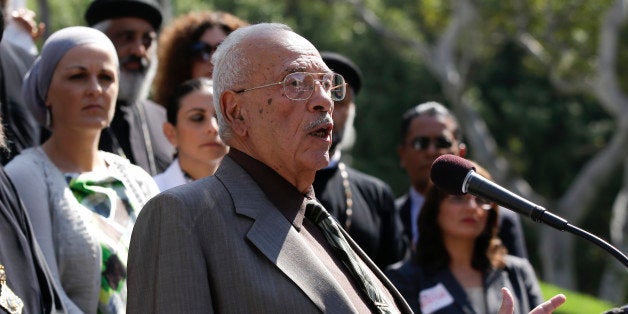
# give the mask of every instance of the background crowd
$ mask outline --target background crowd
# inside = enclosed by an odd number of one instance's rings
[[[217,99],[213,90],[211,57],[220,43],[232,32],[248,23],[228,13],[207,11],[185,14],[166,24],[157,4],[149,1],[96,0],[85,10],[85,23],[93,28],[80,27],[64,29],[47,38],[37,59],[30,62],[20,94],[11,97],[9,84],[20,84],[15,80],[5,83],[3,101],[9,148],[3,156],[7,171],[30,216],[35,235],[66,310],[115,312],[124,307],[128,240],[139,209],[158,192],[214,174],[222,158],[230,150],[217,135],[219,127],[211,98]],[[465,156],[467,149],[458,120],[443,106],[437,103],[426,103],[412,108],[397,120],[402,133],[397,150],[398,157],[411,182],[406,195],[395,201],[389,184],[346,165],[351,159],[353,120],[356,114],[356,98],[363,84],[363,73],[353,61],[338,53],[323,52],[323,60],[330,69],[344,76],[347,83],[347,96],[335,102],[333,142],[329,152],[331,164],[317,173],[314,185],[316,196],[372,260],[382,269],[390,268],[392,275],[399,266],[392,263],[404,260],[408,263],[430,259],[413,254],[422,248],[421,203],[431,187],[427,178],[430,162],[445,153]],[[486,249],[501,251],[500,257],[469,265],[476,270],[470,283],[451,270],[477,313],[500,304],[489,303],[478,308],[482,298],[467,288],[480,286],[489,269],[509,269],[511,258],[502,258],[507,253],[520,256],[515,264],[526,271],[522,281],[528,296],[515,289],[517,312],[527,312],[542,301],[534,272],[526,260],[528,256],[521,223],[516,215],[494,206],[485,227],[491,240],[499,229],[501,242]],[[32,40],[37,40],[43,31],[40,25],[26,24]],[[95,30],[101,31],[108,39],[91,42]],[[82,103],[78,93],[95,95],[89,104]],[[428,274],[448,265],[446,259],[442,265],[426,267]],[[92,268],[92,278],[75,274],[87,272],[81,268]],[[14,127],[26,125],[35,126],[23,132]],[[480,293],[497,294],[502,286]],[[476,198],[475,204],[483,214],[485,210]],[[416,296],[414,292],[407,296],[401,291],[407,301]],[[39,184],[45,184],[37,189],[37,197],[31,191]],[[29,135],[22,141],[15,134]],[[18,119],[27,119],[32,124],[24,124]],[[76,210],[80,205],[90,211]],[[99,47],[102,42],[113,44]]]

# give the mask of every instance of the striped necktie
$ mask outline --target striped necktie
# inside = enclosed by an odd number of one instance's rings
[[[361,289],[368,297],[371,302],[371,307],[378,313],[397,313],[396,309],[388,304],[390,303],[384,296],[377,285],[371,279],[368,272],[366,271],[367,267],[351,247],[342,233],[338,224],[321,204],[314,200],[308,200],[306,204],[306,211],[305,216],[319,227],[326,239],[342,262],[349,271],[352,276],[357,282]]]

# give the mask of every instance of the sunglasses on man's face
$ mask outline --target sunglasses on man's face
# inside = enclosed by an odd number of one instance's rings
[[[447,149],[452,147],[453,141],[443,136],[435,137],[436,138],[426,137],[421,136],[415,138],[411,141],[410,146],[415,150],[424,150],[428,149],[431,143],[433,143],[436,149]]]

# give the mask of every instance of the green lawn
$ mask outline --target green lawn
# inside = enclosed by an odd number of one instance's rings
[[[541,283],[541,287],[544,298],[546,299],[557,294],[561,293],[565,295],[567,299],[566,303],[561,306],[558,310],[554,311],[554,314],[599,314],[616,307],[620,305],[614,305],[596,298],[592,296],[574,292],[549,284]]]

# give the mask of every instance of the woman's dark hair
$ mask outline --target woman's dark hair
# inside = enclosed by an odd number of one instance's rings
[[[180,102],[182,98],[191,93],[196,91],[205,89],[212,90],[213,86],[212,80],[203,77],[201,78],[191,79],[184,82],[176,87],[166,103],[167,119],[168,122],[175,126],[177,125],[177,118],[178,112],[180,108]]]
[[[437,272],[448,267],[450,262],[450,257],[446,249],[441,228],[438,223],[438,217],[440,210],[440,206],[443,200],[450,195],[431,184],[425,197],[425,201],[421,209],[417,223],[418,223],[419,237],[417,244],[415,257],[417,262],[424,268],[426,272],[433,273]],[[505,252],[497,235],[498,227],[498,207],[494,203],[489,212],[485,228],[475,241],[475,245],[472,260],[472,267],[480,271],[484,271],[492,266],[497,267],[503,266],[503,256]],[[489,178],[491,178],[487,171],[475,164],[478,173],[483,176]]]

